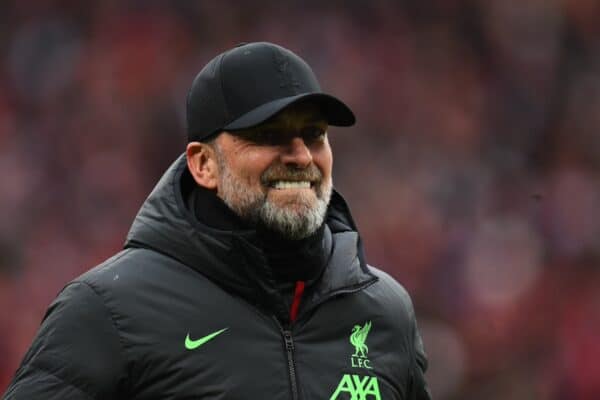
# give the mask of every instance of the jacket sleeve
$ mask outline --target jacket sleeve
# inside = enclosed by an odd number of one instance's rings
[[[123,351],[118,332],[109,311],[95,291],[88,284],[81,283],[72,283],[65,287],[48,309],[40,328],[31,346],[18,369],[3,398],[7,400],[50,400],[55,399],[66,400],[115,399],[120,397],[119,388],[124,379],[126,369]]]
[[[428,365],[428,361],[424,349],[423,343],[417,326],[416,319],[414,319],[414,336],[413,341],[414,345],[415,363],[413,370],[413,398],[416,400],[431,400],[431,395],[428,388],[424,375]]]
[[[408,311],[411,328],[411,341],[413,346],[412,369],[411,379],[408,398],[412,400],[431,400],[431,395],[426,381],[424,376],[428,366],[428,362],[424,348],[423,342],[419,331],[414,309],[410,296],[406,292]]]

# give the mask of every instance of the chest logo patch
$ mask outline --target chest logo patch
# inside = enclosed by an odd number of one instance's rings
[[[358,400],[381,400],[381,397],[378,380],[376,376],[353,374],[344,374],[335,390],[329,400],[339,400],[343,399]],[[354,346],[354,353],[350,355],[351,366],[354,368],[362,368],[370,370],[372,369],[368,355],[369,349],[366,343],[372,325],[372,321],[366,321],[362,326],[358,324],[353,327],[348,341]]]
[[[381,397],[377,378],[372,376],[361,376],[353,374],[344,374],[333,394],[331,396],[329,400],[347,399],[356,400],[381,400]]]
[[[198,339],[194,340],[191,339],[188,333],[185,339],[185,348],[188,350],[193,350],[203,345],[214,338],[227,330],[229,328],[226,328],[219,330]]]
[[[370,321],[366,321],[363,326],[356,325],[352,328],[352,332],[349,339],[351,344],[354,346],[355,350],[351,357],[351,366],[357,368],[361,368],[372,369],[368,355],[369,350],[366,341],[372,325]]]

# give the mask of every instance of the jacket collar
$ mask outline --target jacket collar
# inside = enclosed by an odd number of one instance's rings
[[[197,220],[185,204],[185,193],[190,191],[195,184],[188,172],[185,154],[181,154],[166,171],[140,209],[127,236],[125,248],[137,247],[148,248],[167,255],[198,271],[219,285],[257,305],[271,304],[277,290],[272,274],[267,265],[266,255],[255,241],[255,232],[251,229],[223,230],[213,228]],[[309,294],[308,303],[316,305],[324,299],[342,292],[357,290],[376,281],[365,262],[361,242],[347,204],[335,189],[328,210],[324,238],[331,241],[331,255],[322,275]]]

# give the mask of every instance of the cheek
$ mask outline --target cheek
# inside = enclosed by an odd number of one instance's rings
[[[238,175],[246,182],[252,185],[261,185],[261,177],[264,172],[272,163],[274,158],[259,152],[248,152],[243,158],[239,158],[236,164],[236,170],[238,171]]]
[[[333,161],[332,152],[330,147],[327,143],[327,145],[317,151],[313,152],[313,161],[315,164],[321,171],[325,177],[331,177]]]

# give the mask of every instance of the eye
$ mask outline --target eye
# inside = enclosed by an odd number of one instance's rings
[[[274,143],[277,141],[278,137],[279,136],[277,131],[273,130],[261,130],[256,133],[254,138],[253,139],[254,142],[262,144],[267,144]]]
[[[326,131],[323,127],[317,126],[311,126],[303,129],[301,133],[302,139],[307,143],[312,143],[324,140],[326,135]]]

